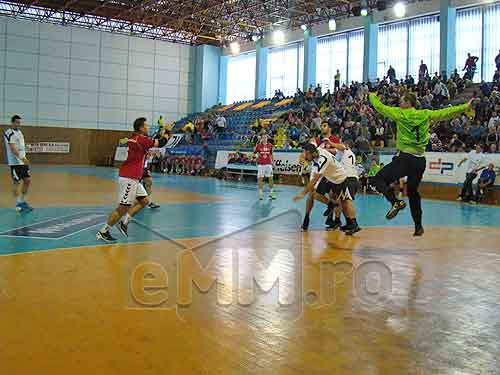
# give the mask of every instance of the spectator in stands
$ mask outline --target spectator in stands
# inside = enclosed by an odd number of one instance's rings
[[[429,73],[427,65],[426,64],[425,65],[423,60],[421,60],[421,63],[419,69],[419,74],[418,78],[419,82],[421,82],[425,80],[425,78],[428,74]]]
[[[494,166],[491,162],[486,170],[485,168],[481,174],[475,187],[475,191],[474,200],[475,203],[479,203],[481,199],[484,195],[487,189],[493,185],[496,179],[496,174],[494,170]]]
[[[498,148],[497,144],[493,143],[494,144],[491,144],[489,148],[489,152],[490,154],[494,154],[498,153]]]
[[[472,81],[476,71],[477,63],[477,61],[480,59],[476,56],[472,56],[469,52],[467,55],[469,57],[467,57],[463,71],[466,71],[464,78],[465,79]]]
[[[158,120],[157,123],[160,128],[163,128],[165,124],[164,120],[162,115],[160,115]]]
[[[339,71],[338,68],[334,77],[334,92],[336,92],[340,90],[340,82],[341,76]]]
[[[215,120],[216,129],[218,133],[222,133],[225,131],[226,127],[226,121],[225,117],[221,115],[217,115],[216,119]]]
[[[391,84],[395,83],[396,79],[396,73],[394,68],[390,65],[388,70],[387,73],[387,77],[389,80]]]
[[[459,162],[458,167],[460,167],[467,160],[466,178],[463,184],[463,187],[458,199],[459,200],[466,202],[471,200],[473,196],[473,187],[472,185],[473,181],[477,176],[478,171],[485,165],[485,160],[483,152],[483,146],[480,144],[476,144],[475,149],[469,152],[466,157]]]
[[[439,139],[438,135],[436,133],[432,133],[430,137],[430,151],[436,152],[440,152],[444,150],[443,149],[442,143]]]
[[[492,80],[493,84],[499,86],[500,84],[500,69],[497,68],[497,70],[495,72]]]
[[[458,88],[456,83],[451,79],[449,80],[448,81],[447,86],[449,94],[449,98],[450,100],[454,100],[458,92]]]
[[[495,145],[499,143],[499,135],[497,132],[497,131],[496,127],[490,127],[489,130],[488,134],[486,137],[486,144],[490,149],[490,145],[495,144]]]
[[[499,124],[500,126],[500,116],[498,116],[497,112],[493,111],[491,114],[491,117],[488,123],[488,129],[496,129]]]

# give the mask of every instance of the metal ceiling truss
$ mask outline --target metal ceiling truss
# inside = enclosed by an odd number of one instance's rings
[[[293,29],[305,24],[312,25],[326,20],[332,17],[340,18],[349,16],[353,6],[359,6],[362,1],[332,0],[16,0],[8,1],[0,0],[0,14],[14,17],[66,25],[74,25],[99,30],[183,43],[211,43],[220,45],[233,40],[249,38],[254,34],[263,34],[275,28]],[[368,7],[375,7],[376,0],[367,1]]]

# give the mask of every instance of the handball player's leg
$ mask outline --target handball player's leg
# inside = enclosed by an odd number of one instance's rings
[[[399,155],[394,157],[392,162],[388,164],[373,177],[373,182],[377,190],[384,195],[386,199],[393,205],[386,215],[387,220],[393,219],[398,213],[398,212],[406,207],[405,201],[396,199],[394,191],[390,186],[391,183],[407,175],[408,162],[403,156]]]

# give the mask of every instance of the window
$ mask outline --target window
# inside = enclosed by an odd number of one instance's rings
[[[352,32],[337,34],[327,37],[318,40],[316,62],[316,82],[321,85],[324,91],[334,89],[334,77],[338,69],[341,76],[341,84],[353,81],[362,81],[363,77],[364,34],[362,30],[352,31]]]
[[[397,80],[405,76],[407,71],[408,53],[408,22],[400,22],[380,26],[378,33],[378,48],[377,53],[378,57],[377,66],[377,77],[381,78],[386,76],[389,68],[391,65],[395,70]]]
[[[435,72],[440,72],[440,25],[438,16],[431,16],[429,17],[422,17],[410,21],[409,26],[409,59],[408,74],[413,76],[417,82],[418,78],[418,73],[421,61],[422,59],[427,66],[431,75]]]
[[[233,103],[239,101],[244,101],[253,100],[255,97],[256,62],[256,52],[252,52],[236,56],[232,56],[228,58],[227,69],[226,104]],[[245,84],[242,84],[242,77],[244,77]]]
[[[481,59],[482,33],[482,13],[481,8],[471,8],[468,9],[457,11],[456,26],[456,63],[459,73],[464,68],[468,53]],[[477,64],[476,73],[474,77],[474,82],[480,82],[482,73],[481,70],[482,61],[480,60]]]
[[[350,82],[354,81],[361,82],[363,81],[363,70],[364,48],[364,31],[356,31],[349,33],[349,37],[348,41],[349,45],[348,58],[348,81]]]
[[[378,51],[377,74],[379,78],[385,77],[390,65],[395,69],[397,79],[404,78],[407,74],[411,74],[417,81],[418,77],[418,72],[421,60],[427,65],[430,73],[439,72],[440,56],[440,25],[438,16],[428,16],[416,18],[411,20],[388,24],[380,26],[378,37]]]
[[[483,64],[484,75],[483,80],[491,82],[495,71],[495,66],[494,59],[500,52],[500,4],[497,4],[484,8],[484,21]]]
[[[267,86],[266,96],[269,98],[273,97],[276,90],[281,90],[285,96],[293,96],[298,88],[303,86],[303,71],[304,49],[303,43],[296,43],[283,47],[269,49],[267,71]]]

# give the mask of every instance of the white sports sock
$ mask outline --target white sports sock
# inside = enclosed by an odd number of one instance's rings
[[[127,213],[122,219],[123,224],[127,225],[129,221],[131,218],[131,216]]]
[[[21,202],[25,202],[25,194],[21,193],[23,194],[20,194],[19,198]]]
[[[111,228],[108,224],[105,224],[100,231],[102,233],[108,232]]]

